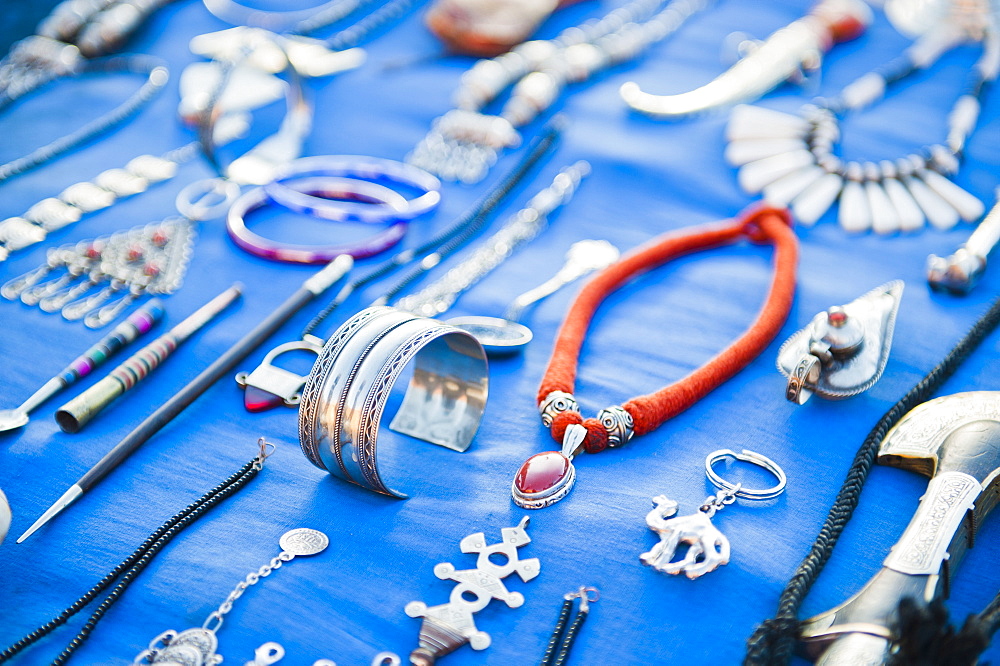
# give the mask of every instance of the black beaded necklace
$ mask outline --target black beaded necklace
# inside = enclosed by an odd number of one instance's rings
[[[117,581],[116,585],[101,601],[80,630],[52,662],[53,666],[65,664],[89,636],[103,616],[158,553],[177,535],[212,508],[237,492],[249,483],[263,467],[265,459],[271,454],[266,447],[271,446],[261,438],[259,442],[260,449],[258,455],[248,462],[235,473],[164,523],[155,531],[130,555],[113,569],[88,591],[58,615],[0,652],[0,663],[4,663],[66,623],[75,615],[96,600],[99,595]]]

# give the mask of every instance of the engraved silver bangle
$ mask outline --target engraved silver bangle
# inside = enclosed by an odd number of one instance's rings
[[[472,335],[438,321],[416,316],[391,307],[380,306],[364,309],[346,322],[327,340],[306,382],[299,407],[299,438],[304,453],[314,465],[350,482],[376,492],[402,498],[406,495],[389,487],[380,476],[377,454],[377,435],[392,387],[406,366],[413,362],[413,374],[398,411],[389,428],[457,451],[466,451],[478,427],[485,407],[488,388],[488,377],[485,351]]]
[[[0,543],[2,543],[9,529],[12,519],[12,513],[2,490],[0,490]]]

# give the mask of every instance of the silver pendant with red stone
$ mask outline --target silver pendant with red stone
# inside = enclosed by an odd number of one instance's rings
[[[513,481],[511,490],[514,503],[525,509],[539,509],[552,505],[568,495],[574,484],[576,475],[572,459],[583,443],[587,435],[586,428],[577,424],[568,426],[564,435],[561,451],[550,451],[537,454],[531,457],[521,465]]]

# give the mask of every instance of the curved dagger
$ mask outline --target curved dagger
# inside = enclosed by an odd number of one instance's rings
[[[926,402],[912,410],[886,435],[879,452],[878,463],[910,470],[932,478],[906,529],[877,572],[859,592],[839,606],[802,622],[800,637],[810,657],[823,666],[851,666],[886,663],[895,637],[891,630],[899,602],[906,596],[923,605],[948,594],[950,579],[966,550],[972,546],[979,525],[996,505],[1000,492],[1000,391],[982,391],[953,394]]]
[[[809,14],[776,31],[756,50],[713,81],[697,89],[677,95],[655,95],[643,92],[635,82],[627,82],[621,86],[620,93],[625,102],[635,110],[657,118],[680,119],[690,115],[757,99],[801,70],[805,62],[817,60],[835,44],[851,40],[859,36],[872,21],[872,12],[862,0],[820,0]]]

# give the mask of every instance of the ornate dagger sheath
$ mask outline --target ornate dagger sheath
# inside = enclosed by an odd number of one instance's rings
[[[801,637],[810,656],[823,666],[839,666],[885,663],[894,638],[890,629],[900,601],[907,596],[922,604],[948,595],[949,579],[967,549],[972,545],[978,525],[996,505],[1000,491],[1000,392],[965,392],[932,400],[912,410],[888,433],[880,449],[879,463],[908,469],[931,477],[928,487],[904,533],[884,561],[882,567],[858,593],[840,606],[804,621]]]

